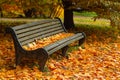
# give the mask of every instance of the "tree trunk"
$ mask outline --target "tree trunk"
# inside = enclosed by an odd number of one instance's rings
[[[31,8],[31,9],[24,10],[24,13],[27,18],[31,18],[34,14],[35,17],[37,17],[36,13],[36,9],[35,8]]]
[[[64,8],[64,25],[66,29],[70,29],[74,27],[73,13],[73,11],[74,10],[70,9],[71,4],[72,5],[71,1],[67,0],[62,0]]]
[[[25,17],[30,18],[32,17],[32,12],[29,8],[28,10],[24,10]]]
[[[2,8],[0,6],[0,17],[3,17]]]
[[[64,25],[66,29],[69,29],[74,27],[73,12],[73,11],[68,9],[64,9]]]

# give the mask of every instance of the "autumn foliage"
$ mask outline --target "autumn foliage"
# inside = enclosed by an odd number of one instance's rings
[[[79,46],[77,50],[73,50],[70,52],[68,52],[68,54],[69,58],[67,59],[59,55],[57,55],[61,52],[57,52],[50,56],[46,64],[44,72],[40,72],[38,69],[39,66],[37,64],[33,63],[29,63],[29,66],[25,66],[23,67],[17,66],[15,70],[15,66],[14,68],[15,60],[15,53],[12,39],[10,35],[3,36],[5,35],[1,34],[0,35],[0,79],[5,80],[9,79],[16,80],[42,80],[40,79],[47,80],[91,80],[95,79],[100,80],[119,80],[120,78],[120,67],[119,69],[120,63],[120,49],[119,36],[117,39],[118,41],[113,42],[115,43],[110,43],[109,40],[111,39],[105,39],[107,40],[103,42],[99,42],[95,40],[97,37],[95,34],[91,36],[93,38],[88,38],[84,44],[84,48],[83,48]],[[104,37],[101,37],[101,39],[104,39]],[[71,45],[70,45],[71,47],[73,46]],[[73,45],[75,46],[74,43]],[[27,65],[27,62],[26,63]]]

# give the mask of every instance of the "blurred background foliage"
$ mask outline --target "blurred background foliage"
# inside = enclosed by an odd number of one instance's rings
[[[54,16],[60,17],[63,13],[63,8],[60,6],[58,1],[56,0],[51,0],[53,1],[49,0],[4,0],[0,1],[0,16],[3,17],[10,17],[25,18],[23,17],[28,18],[39,18],[37,17],[42,18],[46,18]],[[60,12],[57,11],[59,10]]]
[[[83,0],[85,1],[81,0],[0,0],[0,17],[10,17],[15,18],[13,17],[18,18],[47,18],[60,17],[61,18],[65,17],[64,11],[66,8],[70,10],[72,10],[72,12],[77,11],[81,13],[81,12],[85,11],[89,12],[93,12],[97,15],[92,17],[95,19],[94,20],[101,18],[109,19],[112,27],[116,27],[116,28],[120,29],[120,1],[118,0]],[[90,15],[89,13],[88,15]]]

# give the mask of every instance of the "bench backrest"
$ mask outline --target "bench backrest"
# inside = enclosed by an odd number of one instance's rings
[[[12,31],[14,34],[14,35],[17,39],[21,46],[24,45],[28,44],[28,43],[32,42],[36,39],[39,39],[49,36],[62,32],[66,32],[66,31],[63,25],[62,24],[61,20],[59,19],[44,19],[46,20],[37,21],[39,22],[34,22],[26,24],[21,25],[19,26],[11,27]]]

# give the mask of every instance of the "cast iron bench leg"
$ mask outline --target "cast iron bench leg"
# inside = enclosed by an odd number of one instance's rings
[[[16,66],[19,65],[20,65],[22,57],[18,51],[16,53]]]
[[[66,53],[69,47],[68,46],[68,45],[62,48],[62,56],[66,57],[67,59],[68,57],[68,55]]]
[[[42,71],[44,71],[44,67],[46,63],[48,58],[48,54],[44,51],[41,51],[43,52],[39,54],[41,54],[39,58],[38,59],[39,70]]]
[[[80,40],[79,41],[79,47],[82,43],[83,45],[84,40],[85,42],[85,38],[86,36],[84,32],[82,33],[84,36],[85,37]]]

